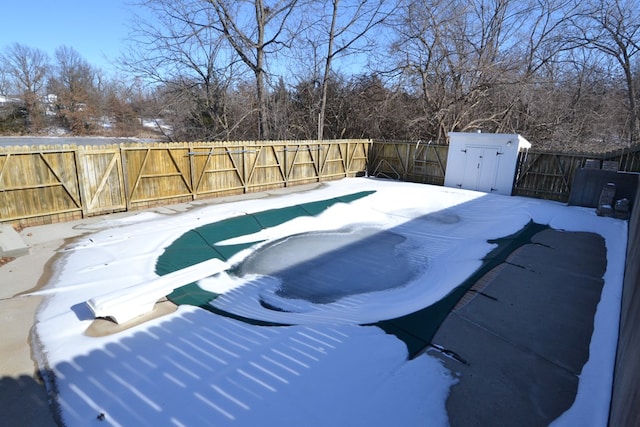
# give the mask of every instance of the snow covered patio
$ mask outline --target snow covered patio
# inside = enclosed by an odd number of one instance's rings
[[[181,209],[161,209],[120,217],[106,217],[86,228],[89,233],[65,246],[48,285],[35,293],[47,296],[39,311],[35,328],[41,370],[50,372],[50,393],[56,397],[60,419],[66,425],[442,425],[505,420],[505,413],[522,424],[539,425],[555,420],[557,425],[606,425],[615,355],[628,223],[596,216],[594,210],[534,199],[502,196],[441,187],[362,178],[323,183],[303,192],[278,191],[224,203],[195,202]],[[158,261],[177,240],[194,229],[228,220],[358,194],[364,196],[335,202],[323,209],[218,240],[206,238],[208,247],[226,255],[224,271],[199,281],[200,288],[216,296],[209,310],[187,305],[156,304],[155,312],[122,325],[95,318],[86,302],[108,294],[123,298],[158,278]],[[425,351],[411,358],[406,341],[380,325],[438,304],[481,268],[497,245],[494,241],[515,234],[531,222],[549,226],[497,268],[481,278],[446,319]]]

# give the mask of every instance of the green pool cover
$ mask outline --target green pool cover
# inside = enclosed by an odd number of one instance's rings
[[[336,203],[348,203],[371,194],[376,191],[364,191],[334,198],[234,217],[193,229],[184,234],[168,247],[158,259],[156,265],[156,273],[162,275],[170,273],[213,258],[227,260],[238,252],[260,242],[258,241],[235,245],[217,245],[216,243],[229,239],[258,232],[266,228],[276,226],[301,216],[316,216]],[[462,297],[481,277],[500,264],[505,262],[509,255],[522,246],[530,243],[533,236],[549,226],[530,222],[524,228],[512,235],[491,242],[499,245],[484,258],[482,266],[466,280],[438,302],[415,312],[396,318],[378,322],[370,325],[380,327],[388,333],[396,336],[407,344],[410,359],[416,356],[429,346],[434,335],[444,320]],[[210,304],[219,294],[203,290],[195,282],[174,290],[167,298],[179,306],[183,304],[197,306],[217,314],[255,325],[268,326],[289,326],[242,317],[215,308]]]
[[[315,216],[337,203],[348,203],[367,196],[376,191],[363,191],[329,199],[238,216],[202,226],[189,231],[181,236],[169,246],[157,260],[155,272],[159,275],[164,275],[196,264],[214,258],[225,261],[237,253],[259,242],[259,241],[236,245],[217,245],[216,243],[229,239],[258,232],[266,228],[276,226],[301,216]],[[203,290],[196,283],[191,283],[175,290],[166,297],[177,305],[184,304],[198,306],[208,310],[214,311],[209,302],[216,298],[217,294]]]

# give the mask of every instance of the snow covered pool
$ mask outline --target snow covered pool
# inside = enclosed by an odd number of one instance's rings
[[[593,332],[590,357],[580,377],[579,392],[566,425],[590,422],[609,407],[593,394],[610,386],[616,339],[610,331],[617,328],[626,239],[626,223],[598,216],[591,210],[538,200],[494,195],[434,186],[361,178],[323,183],[313,190],[221,204],[197,203],[197,207],[179,213],[143,212],[121,219],[107,217],[88,234],[65,247],[50,284],[40,294],[48,296],[38,313],[34,333],[38,345],[35,352],[42,370],[50,370],[61,419],[68,426],[90,425],[103,412],[109,425],[336,425],[422,425],[448,425],[445,402],[456,377],[438,359],[424,353],[409,361],[405,344],[373,323],[407,314],[440,301],[481,266],[483,258],[497,245],[489,242],[514,233],[532,221],[558,229],[595,232],[603,236],[607,247],[607,272]],[[234,232],[211,236],[206,246],[228,264],[228,271],[200,280],[197,286],[218,296],[210,304],[214,308],[234,315],[292,326],[270,327],[254,325],[184,304],[174,312],[108,336],[92,337],[85,334],[93,320],[84,303],[106,292],[128,289],[158,278],[157,262],[174,242],[190,232],[195,242],[200,237],[192,231],[216,222],[253,220],[249,216],[356,193],[366,192],[363,197],[341,201],[309,215],[291,215],[286,221],[270,222],[268,214],[261,217],[261,224],[242,234]],[[200,253],[205,260],[213,255]]]
[[[368,228],[359,229],[332,232],[312,233],[304,233],[284,238],[264,246],[254,252],[238,266],[235,272],[241,277],[250,274],[266,275],[275,278],[280,284],[274,296],[290,299],[299,299],[319,304],[332,303],[346,296],[385,290],[406,285],[425,267],[411,262],[410,249],[401,247],[408,238],[390,231]]]

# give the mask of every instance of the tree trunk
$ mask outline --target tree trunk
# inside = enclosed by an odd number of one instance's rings
[[[265,30],[267,18],[262,0],[255,0],[255,8],[258,37],[256,45],[256,60],[254,72],[256,79],[256,93],[258,105],[258,131],[259,139],[264,140],[270,139],[268,116],[267,112],[268,110],[267,99],[265,91],[264,52],[264,44]]]
[[[331,64],[333,56],[333,47],[335,35],[335,28],[339,4],[339,0],[333,0],[333,10],[330,30],[328,42],[327,53],[323,77],[321,101],[320,109],[318,117],[318,125],[317,140],[323,140],[323,134],[325,119],[327,99],[329,81],[331,69]]]

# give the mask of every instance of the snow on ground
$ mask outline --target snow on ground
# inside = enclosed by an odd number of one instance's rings
[[[310,191],[230,203],[205,205],[174,215],[144,212],[121,219],[106,218],[91,233],[65,247],[51,283],[40,292],[48,297],[37,315],[36,334],[40,346],[39,363],[53,372],[62,419],[69,427],[102,422],[96,417],[102,412],[108,425],[425,425],[447,425],[445,402],[455,377],[435,358],[426,354],[407,361],[407,349],[401,341],[376,327],[360,325],[403,315],[438,301],[479,267],[482,259],[494,246],[486,241],[515,233],[532,219],[561,230],[598,232],[606,239],[608,264],[602,298],[597,310],[589,360],[582,373],[575,404],[558,421],[558,425],[584,425],[582,421],[606,423],[615,350],[626,241],[626,222],[596,216],[593,210],[540,200],[500,196],[442,187],[362,178],[326,183]],[[259,270],[217,275],[201,281],[202,288],[224,293],[212,303],[220,309],[246,317],[290,324],[283,327],[255,326],[185,305],[173,313],[107,337],[90,337],[83,334],[94,318],[85,301],[155,279],[155,262],[166,247],[188,230],[230,217],[340,196],[373,189],[373,194],[347,204],[339,202],[316,217],[301,217],[249,236],[239,236],[218,245],[266,240],[228,260],[229,267],[250,265]],[[332,265],[345,286],[362,284],[368,269],[391,270],[398,261],[410,272],[398,283],[368,292],[360,287],[351,295],[325,299],[320,303],[288,298],[278,291],[284,284],[266,273],[291,270],[301,263],[333,253],[347,259]],[[369,267],[358,270],[358,263],[368,263],[364,242],[377,236],[389,236],[389,244],[372,251]],[[332,232],[337,239],[304,240],[294,234]],[[287,311],[267,310],[259,301],[260,299]],[[349,258],[352,246],[360,248],[357,256]]]

